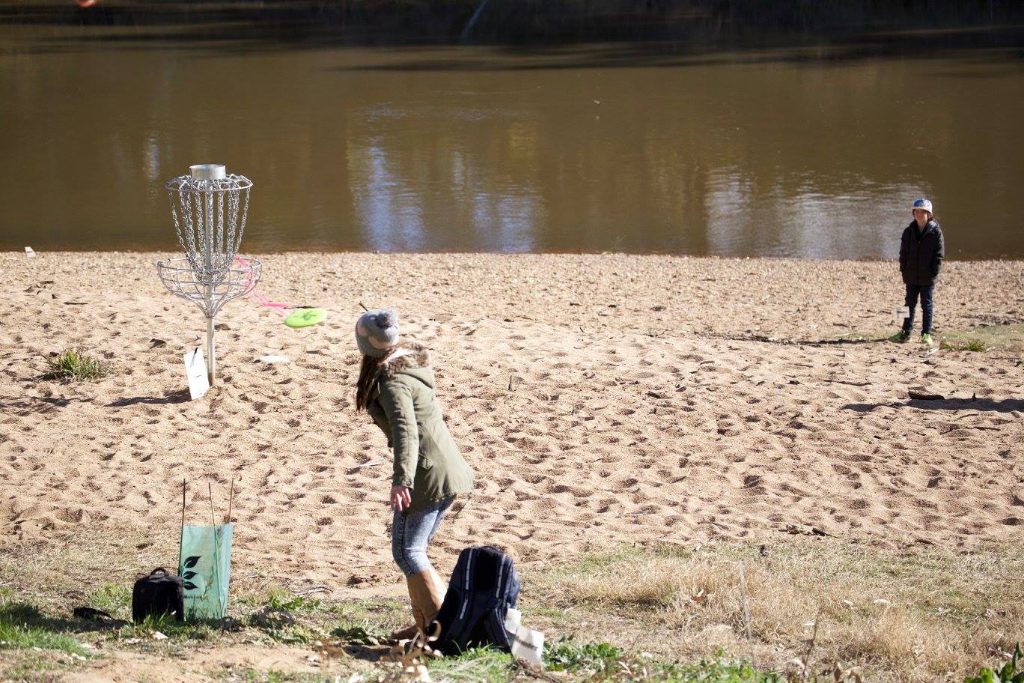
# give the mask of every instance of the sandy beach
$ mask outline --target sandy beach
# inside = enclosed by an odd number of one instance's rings
[[[894,330],[892,311],[903,293],[894,263],[733,260],[617,255],[460,255],[292,254],[264,256],[263,297],[329,309],[325,323],[296,331],[283,325],[281,313],[247,298],[229,303],[217,320],[220,383],[202,400],[188,401],[181,355],[201,342],[205,323],[197,307],[164,291],[153,264],[162,255],[139,253],[0,254],[3,285],[0,398],[0,549],[61,542],[89,530],[128,540],[140,532],[173,538],[181,511],[181,481],[191,481],[189,516],[199,522],[210,519],[209,481],[218,515],[226,511],[229,484],[234,479],[235,566],[259,567],[264,577],[360,588],[399,587],[387,544],[389,460],[384,438],[352,404],[358,357],[350,331],[361,304],[399,309],[403,334],[431,347],[449,425],[478,478],[475,491],[437,540],[434,557],[445,573],[463,546],[484,542],[505,543],[524,563],[621,543],[653,541],[688,544],[718,537],[755,539],[781,533],[824,534],[895,548],[921,544],[958,548],[1024,540],[1024,369],[1017,346],[978,352],[870,341]],[[1024,262],[952,262],[945,268],[935,303],[937,332],[1024,324]],[[73,347],[106,360],[112,372],[96,382],[42,381],[48,355]],[[911,387],[945,395],[946,401],[910,400]],[[291,362],[271,365],[256,361],[265,354],[285,355]]]

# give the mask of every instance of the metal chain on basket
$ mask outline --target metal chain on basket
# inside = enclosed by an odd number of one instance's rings
[[[240,247],[248,212],[251,181],[244,177],[233,174],[222,179],[212,180],[195,180],[188,176],[181,176],[167,183],[172,217],[179,242],[192,268],[203,281],[213,285],[224,281],[224,271],[229,269]]]

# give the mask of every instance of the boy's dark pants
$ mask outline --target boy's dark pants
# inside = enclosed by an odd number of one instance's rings
[[[904,333],[909,335],[912,329],[915,316],[915,309],[918,297],[920,297],[922,312],[922,334],[930,334],[932,329],[934,285],[923,286],[906,284],[905,304],[909,309],[909,316],[904,320],[903,327]]]

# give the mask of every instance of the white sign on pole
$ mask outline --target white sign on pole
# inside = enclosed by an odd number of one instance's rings
[[[894,310],[894,319],[896,323],[903,323],[906,318],[909,318],[910,314],[909,306],[904,306]]]
[[[191,399],[195,400],[202,397],[210,388],[207,369],[202,349],[200,346],[191,351],[184,353],[184,360]]]

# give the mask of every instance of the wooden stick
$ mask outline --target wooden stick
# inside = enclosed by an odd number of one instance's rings
[[[741,594],[745,625],[746,637],[748,641],[751,639],[751,622],[749,608],[747,598],[745,582],[744,566],[742,560],[739,563],[739,574]]]
[[[212,495],[212,483],[208,481],[208,489],[210,498],[211,514],[211,520],[214,527],[216,526],[216,519],[215,512]]]
[[[233,499],[233,495],[234,483],[235,479],[232,477],[230,488],[229,499],[229,505],[227,517],[224,523],[231,523],[231,515]]]
[[[822,613],[822,609],[819,607],[817,614],[814,621],[812,636],[803,659],[805,667],[805,674],[810,668],[810,657],[813,651],[816,641],[818,627]]]
[[[187,481],[184,477],[183,480],[182,508],[181,521],[181,528],[179,536],[179,560],[178,564],[179,570],[182,565],[182,558],[181,554],[182,548],[181,542],[184,530],[185,520],[186,499]]]

